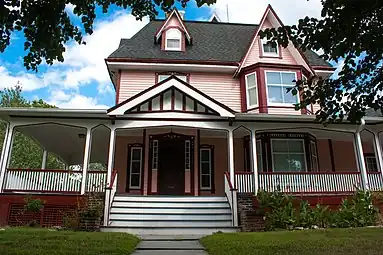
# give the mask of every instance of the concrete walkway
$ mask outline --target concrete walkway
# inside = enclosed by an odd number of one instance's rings
[[[161,255],[169,254],[195,255],[207,255],[203,247],[199,242],[200,236],[141,236],[142,241],[138,246],[136,252],[132,255],[152,255],[156,254]]]

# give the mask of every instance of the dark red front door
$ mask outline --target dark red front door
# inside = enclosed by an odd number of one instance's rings
[[[184,195],[185,191],[185,140],[159,140],[159,155],[158,159],[159,163],[158,175],[159,195]]]

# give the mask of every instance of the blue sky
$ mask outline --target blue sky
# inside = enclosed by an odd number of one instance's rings
[[[87,45],[79,45],[73,42],[67,43],[64,63],[56,63],[51,66],[44,64],[40,66],[38,73],[28,71],[24,68],[22,59],[25,54],[23,49],[24,39],[22,33],[12,33],[11,43],[4,53],[0,53],[0,89],[13,86],[19,82],[23,88],[25,97],[29,99],[42,99],[61,108],[107,108],[115,104],[115,92],[109,78],[104,61],[107,56],[117,48],[120,38],[129,38],[142,28],[148,21],[147,17],[140,21],[136,21],[129,9],[125,10],[117,7],[111,7],[107,14],[103,14],[99,8],[97,12],[97,17],[94,26],[94,33],[90,36],[86,36]],[[320,0],[267,0],[238,0],[234,1],[228,0],[218,0],[214,6],[197,8],[196,4],[192,0],[186,9],[185,20],[208,20],[213,13],[217,13],[221,20],[227,21],[226,9],[229,8],[229,22],[246,23],[259,23],[267,4],[271,4],[285,24],[292,24],[298,19],[307,15],[318,17],[320,13]],[[79,24],[79,18],[72,13],[73,6],[68,5],[66,9],[75,24]],[[160,12],[158,18],[164,18],[164,13]]]

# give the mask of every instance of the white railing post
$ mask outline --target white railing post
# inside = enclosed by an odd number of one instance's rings
[[[107,172],[106,185],[108,186],[110,185],[114,163],[114,159],[115,141],[116,132],[115,134],[115,128],[111,128],[110,134],[109,147],[108,159]]]
[[[44,169],[42,170],[46,169],[47,155],[47,150],[44,149],[43,153],[42,162],[41,169]]]
[[[256,196],[259,188],[258,165],[257,158],[256,137],[256,133],[255,130],[251,130],[251,141],[252,163],[253,179],[254,183],[253,184],[254,189],[254,193]]]
[[[234,139],[233,130],[229,130],[228,133],[228,163],[230,179],[231,184],[235,187],[235,183],[234,168]]]
[[[91,148],[91,138],[92,140],[91,133],[92,132],[91,128],[87,128],[87,131],[85,144],[84,157],[83,163],[82,178],[80,194],[82,195],[85,194],[86,184],[87,172],[89,163]]]
[[[357,155],[357,160],[359,164],[359,167],[362,179],[362,185],[364,190],[368,190],[369,188],[367,172],[364,158],[364,154],[363,149],[361,137],[360,133],[363,129],[365,125],[365,122],[363,118],[361,121],[361,125],[358,127],[354,136]]]
[[[3,188],[5,184],[5,173],[8,165],[9,165],[11,150],[13,142],[14,125],[10,124],[7,126],[7,130],[4,143],[3,144],[3,153],[1,161],[0,172],[0,193],[4,192],[3,191]]]
[[[379,137],[379,135],[377,132],[373,132],[374,144],[374,150],[377,163],[379,172],[380,172],[381,176],[382,180],[383,178],[383,156],[382,149]],[[383,188],[383,187],[379,187],[382,188]]]

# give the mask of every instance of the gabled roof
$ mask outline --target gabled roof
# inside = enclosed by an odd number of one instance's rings
[[[168,15],[168,16],[161,26],[160,26],[155,34],[156,42],[160,38],[164,29],[172,17],[175,16],[178,20],[189,42],[191,42],[191,36],[187,28],[186,28],[182,18],[180,14],[176,8]]]
[[[153,42],[153,37],[160,28],[164,24],[164,20],[154,20],[149,23],[135,35],[130,39],[121,39],[118,49],[109,56],[109,59],[146,60],[166,61],[177,60],[182,61],[219,62],[238,64],[245,55],[250,44],[253,38],[254,33],[259,25],[249,24],[243,24],[216,22],[184,21],[185,26],[189,32],[193,37],[193,43],[186,45],[185,52],[162,51],[160,45]],[[322,59],[314,51],[308,51],[303,53],[311,66],[319,66],[332,67],[329,63]]]
[[[168,78],[154,85],[130,98],[122,102],[111,108],[107,111],[109,116],[120,116],[132,111],[146,102],[173,88],[183,93],[197,102],[206,108],[208,112],[213,113],[221,117],[225,117],[230,118],[235,117],[236,112],[225,105],[208,96],[192,86],[173,75]]]

